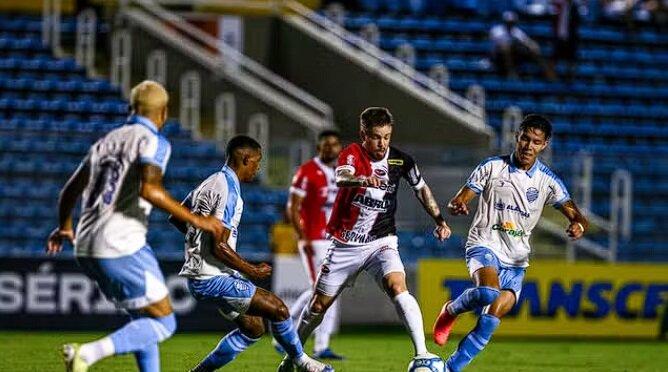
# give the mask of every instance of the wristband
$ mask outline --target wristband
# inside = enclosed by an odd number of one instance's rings
[[[581,229],[584,234],[585,229],[584,227],[580,222],[576,222],[577,226],[578,224]]]

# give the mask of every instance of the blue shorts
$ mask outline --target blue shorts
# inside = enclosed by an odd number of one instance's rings
[[[188,286],[193,297],[199,301],[210,301],[216,304],[219,308],[220,313],[228,320],[234,320],[239,316],[245,314],[249,307],[253,296],[256,291],[256,287],[251,281],[236,275],[218,275],[211,278],[202,280],[194,279],[188,279]]]
[[[517,301],[521,293],[523,281],[526,269],[522,267],[515,267],[502,265],[494,252],[488,248],[479,246],[468,249],[465,254],[466,262],[470,275],[482,267],[493,267],[498,272],[500,289],[514,292]]]
[[[77,262],[86,274],[97,283],[106,298],[113,302],[120,308],[131,310],[139,309],[163,299],[169,294],[157,260],[153,251],[150,246],[146,245],[133,254],[116,258],[77,257]]]

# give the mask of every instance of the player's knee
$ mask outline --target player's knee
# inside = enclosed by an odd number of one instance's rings
[[[499,289],[485,286],[481,286],[474,289],[475,295],[477,301],[480,306],[486,306],[494,302],[500,294]]]
[[[243,334],[251,338],[257,339],[261,337],[266,331],[264,324],[261,318],[257,317],[246,317],[242,323],[240,328]]]
[[[314,313],[319,314],[325,312],[327,309],[327,307],[321,302],[317,300],[311,304],[311,305],[309,309],[311,313]]]
[[[290,313],[288,308],[285,304],[281,302],[276,308],[275,313],[275,320],[278,321],[282,321],[286,320],[290,317]]]
[[[154,318],[162,327],[160,327],[160,337],[161,341],[170,337],[175,333],[177,326],[177,322],[174,313],[170,314],[162,317]]]

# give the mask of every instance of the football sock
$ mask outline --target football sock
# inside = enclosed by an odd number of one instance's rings
[[[237,355],[250,346],[257,342],[259,338],[255,339],[244,335],[239,329],[235,329],[222,338],[216,347],[194,370],[197,371],[213,371],[225,365],[234,359]]]
[[[326,349],[329,347],[330,337],[333,332],[336,325],[339,309],[338,300],[331,305],[324,315],[321,324],[315,329],[314,334],[314,352],[317,353]]]
[[[427,349],[425,344],[425,340],[422,315],[418,304],[414,297],[407,291],[406,291],[399,294],[393,298],[397,312],[409,332],[412,340],[416,355],[427,353]]]
[[[299,324],[298,331],[299,337],[302,343],[305,343],[308,338],[313,332],[316,327],[322,322],[324,314],[322,313],[315,313],[310,310],[310,307],[306,307],[302,313]]]
[[[110,356],[114,354],[114,346],[113,342],[109,336],[103,338],[93,342],[86,343],[81,345],[80,350],[80,356],[89,366],[104,358]]]
[[[476,308],[481,308],[490,304],[499,296],[500,292],[498,289],[485,286],[478,286],[480,287],[470,288],[464,291],[461,295],[451,302],[447,308],[448,312],[453,315],[458,315],[465,312],[470,311]]]
[[[456,350],[448,359],[446,363],[450,372],[459,372],[470,363],[472,359],[482,351],[491,338],[493,333],[500,324],[500,319],[492,315],[486,314],[482,314],[479,319],[476,326],[465,338],[460,341]]]
[[[293,323],[291,318],[286,319],[286,320],[278,322],[271,322],[271,329],[274,337],[287,353],[289,357],[295,360],[300,359],[304,354],[302,344],[294,328]]]
[[[160,358],[159,349],[157,344],[153,344],[143,349],[134,353],[137,364],[140,372],[145,372],[160,371]]]
[[[293,321],[293,323],[297,323],[301,314],[305,307],[307,307],[311,298],[312,298],[313,293],[312,289],[307,291],[303,292],[293,304],[290,308],[290,315]]]

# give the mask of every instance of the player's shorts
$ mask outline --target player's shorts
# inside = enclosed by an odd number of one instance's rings
[[[91,279],[95,280],[106,298],[113,302],[120,308],[131,310],[140,309],[163,299],[169,294],[157,260],[153,251],[150,246],[146,245],[133,254],[114,258],[77,257],[77,261],[83,270]]]
[[[188,288],[195,299],[199,301],[211,301],[217,305],[222,316],[229,320],[234,320],[239,316],[245,314],[249,307],[253,296],[256,291],[256,286],[250,281],[240,276],[235,275],[223,274],[207,279],[188,279]]]
[[[298,248],[306,274],[313,286],[316,282],[318,273],[326,257],[328,250],[331,245],[331,240],[315,240],[311,241],[313,250],[312,254],[308,254],[304,249],[304,241],[299,240]]]
[[[361,246],[344,244],[333,239],[324,262],[321,267],[316,286],[316,292],[329,296],[335,296],[347,286],[352,286],[356,278],[361,271],[365,271],[375,279],[382,288],[382,279],[390,273],[395,272],[406,273],[398,251],[398,240],[396,236],[388,236]]]
[[[473,276],[474,272],[483,267],[493,267],[497,271],[499,278],[499,283],[501,290],[507,290],[512,291],[515,295],[517,301],[521,293],[526,268],[522,267],[507,266],[500,263],[499,259],[491,249],[480,246],[467,249],[465,256],[470,275]]]

